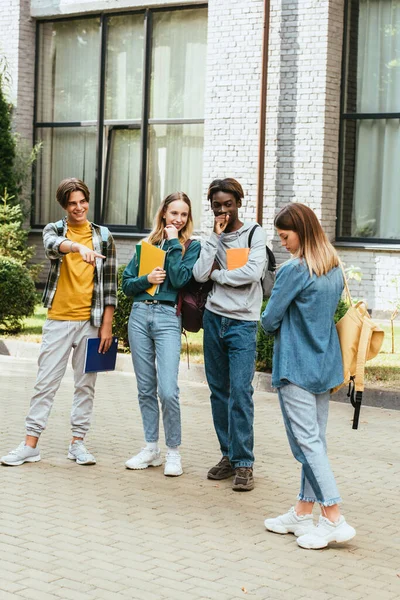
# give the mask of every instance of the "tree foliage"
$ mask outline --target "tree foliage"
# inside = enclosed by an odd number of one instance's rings
[[[4,82],[6,82],[4,61],[0,61],[0,195],[4,194],[6,189],[11,197],[16,198],[17,188],[16,178],[14,169],[15,153],[15,141],[11,127],[11,121],[12,107],[7,100],[4,91]]]

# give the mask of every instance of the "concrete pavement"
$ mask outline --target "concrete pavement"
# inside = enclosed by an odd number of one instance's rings
[[[399,412],[363,406],[359,431],[351,430],[352,409],[348,405],[332,402],[328,434],[331,460],[344,501],[343,512],[359,534],[351,543],[316,552],[299,549],[293,536],[281,536],[265,532],[263,518],[281,513],[293,504],[298,488],[299,467],[290,454],[275,393],[256,392],[256,440],[255,491],[248,493],[231,492],[230,481],[208,482],[205,471],[219,459],[218,446],[212,425],[207,388],[202,382],[181,382],[184,476],[177,478],[164,478],[162,467],[130,472],[123,467],[126,459],[141,448],[143,437],[134,377],[129,373],[100,374],[98,378],[94,420],[87,444],[99,463],[92,467],[82,467],[66,459],[69,436],[69,414],[73,387],[72,372],[68,370],[57,395],[48,428],[40,442],[42,462],[0,469],[0,600],[38,599],[115,600],[131,599],[154,600],[242,599],[267,600],[394,600],[400,598],[400,530],[397,510],[400,488]],[[1,455],[23,440],[25,416],[36,374],[36,362],[28,359],[0,356]]]

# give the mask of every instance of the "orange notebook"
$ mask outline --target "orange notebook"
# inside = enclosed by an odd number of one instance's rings
[[[226,250],[227,260],[227,266],[228,270],[232,270],[243,267],[247,263],[249,255],[250,248],[231,248]]]
[[[143,241],[141,245],[140,253],[139,276],[148,275],[154,268],[159,267],[163,268],[164,267],[166,252],[163,250],[153,245]],[[158,285],[154,284],[149,288],[145,292],[153,296],[154,296],[158,289]]]

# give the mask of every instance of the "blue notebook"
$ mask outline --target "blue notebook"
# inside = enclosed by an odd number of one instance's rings
[[[84,369],[84,373],[91,372],[110,371],[115,370],[116,359],[118,343],[118,338],[114,337],[111,345],[108,351],[104,354],[98,352],[101,339],[99,338],[87,338],[85,364]]]

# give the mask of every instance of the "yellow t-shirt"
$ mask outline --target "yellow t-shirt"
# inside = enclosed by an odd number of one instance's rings
[[[70,252],[63,257],[57,287],[51,308],[48,311],[48,319],[63,320],[81,321],[90,319],[94,282],[94,267],[83,261],[79,253],[75,252]],[[86,223],[77,225],[68,225],[66,237],[71,240],[93,249],[91,224],[87,221]]]

